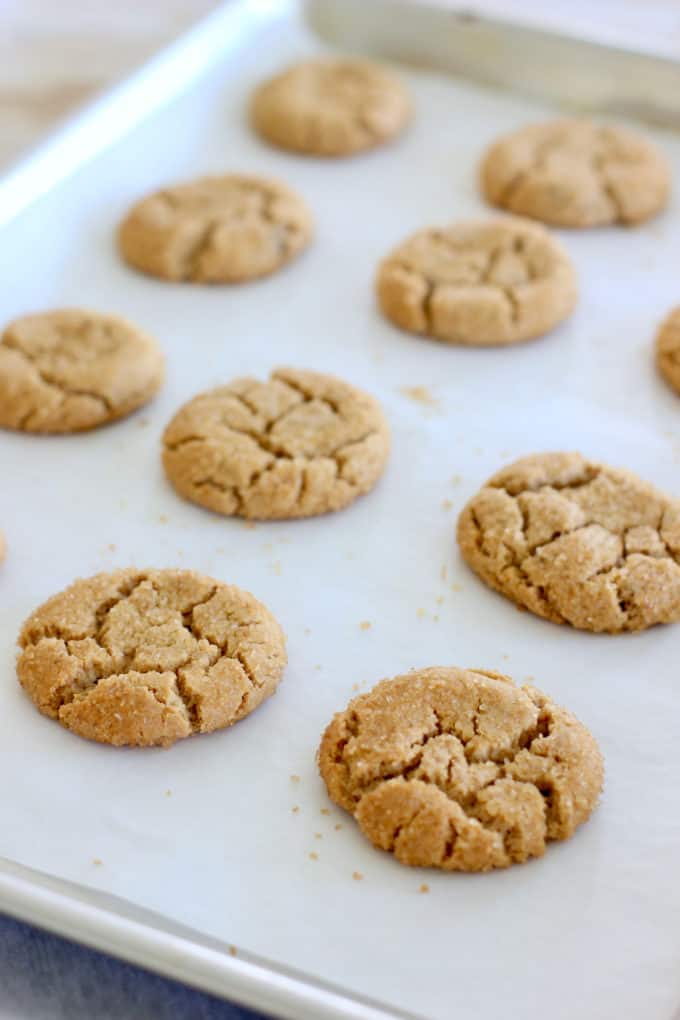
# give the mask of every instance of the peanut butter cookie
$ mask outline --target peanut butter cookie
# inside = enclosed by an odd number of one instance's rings
[[[164,357],[155,340],[122,318],[84,310],[64,309],[26,316],[9,324],[0,338],[0,426],[34,433],[66,433],[94,428],[122,417],[148,402],[160,388],[164,374]]]
[[[680,307],[673,309],[662,323],[656,335],[655,348],[656,363],[658,371],[666,381],[676,392],[680,394]]]
[[[574,308],[577,295],[576,277],[571,261],[562,247],[542,226],[517,218],[506,217],[490,221],[472,221],[441,229],[427,229],[414,234],[395,249],[380,265],[376,281],[377,299],[383,314],[401,329],[451,343],[479,346],[513,344],[543,335],[567,317]]]
[[[180,738],[224,728],[243,718],[274,692],[286,663],[284,633],[267,609],[249,593],[189,570],[139,570],[130,568],[79,580],[38,608],[26,621],[19,637],[18,679],[39,710],[85,738],[113,745],[168,746]]]
[[[281,183],[250,176],[229,175],[222,177],[208,177],[162,190],[140,200],[131,210],[120,226],[118,236],[119,249],[126,262],[145,273],[167,280],[200,283],[236,283],[271,274],[289,262],[305,248],[311,239],[313,224],[311,213],[301,198]]]
[[[525,457],[496,473],[466,506],[458,519],[458,541],[464,560],[488,585],[541,617],[589,631],[617,633],[680,620],[680,503],[629,472],[586,460],[579,453],[546,453]]]
[[[372,488],[383,471],[389,451],[389,431],[377,400],[337,378],[308,371],[277,369],[266,383],[247,377],[199,395],[180,408],[163,435],[163,463],[167,477],[181,496],[221,514],[266,519],[305,517],[341,509]]]
[[[493,205],[558,226],[579,228],[620,223],[630,225],[641,223],[658,213],[667,203],[671,188],[670,168],[663,154],[650,142],[633,132],[618,127],[599,125],[586,120],[560,120],[529,126],[502,138],[489,149],[481,165],[481,187],[485,198]]]
[[[383,144],[401,132],[411,117],[411,103],[406,91],[399,81],[375,63],[354,59],[308,61],[297,64],[261,85],[254,94],[250,111],[253,127],[266,141],[278,147],[300,153],[321,156],[346,156]]]
[[[319,768],[331,799],[354,815],[364,833],[377,848],[391,852],[402,864],[456,871],[487,871],[543,855],[547,841],[568,839],[593,811],[603,783],[603,762],[593,735],[572,715],[533,687],[517,688],[511,679],[493,672],[434,666],[380,682],[373,690],[352,700],[346,709],[335,716],[323,735],[319,753]]]

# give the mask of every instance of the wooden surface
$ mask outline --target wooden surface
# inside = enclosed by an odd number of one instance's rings
[[[33,144],[52,126],[94,94],[124,76],[218,5],[218,0],[0,0],[0,170]]]

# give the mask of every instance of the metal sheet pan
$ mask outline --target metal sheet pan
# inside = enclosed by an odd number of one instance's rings
[[[240,3],[227,6],[147,70],[77,120],[0,185],[1,320],[51,304],[80,304],[124,313],[156,334],[168,354],[168,383],[155,403],[126,422],[79,437],[0,436],[1,522],[10,546],[0,584],[0,668],[3,677],[0,905],[11,913],[245,1003],[290,1018],[497,1017],[500,1011],[527,1017],[609,1016],[667,1020],[679,1003],[680,894],[673,880],[680,841],[677,627],[617,639],[580,634],[530,618],[481,586],[459,562],[452,537],[456,511],[499,464],[537,448],[579,448],[676,491],[680,445],[676,399],[654,375],[649,349],[656,322],[677,299],[678,207],[636,232],[609,230],[563,235],[581,276],[581,301],[574,318],[547,339],[512,350],[459,351],[399,334],[377,316],[370,289],[376,260],[400,238],[420,225],[485,213],[474,184],[477,156],[498,133],[550,113],[550,106],[435,73],[405,70],[419,112],[411,131],[393,147],[342,163],[319,163],[268,150],[246,128],[243,107],[254,82],[286,62],[321,48],[292,4]],[[528,676],[590,724],[607,756],[607,787],[601,808],[573,840],[524,867],[478,878],[406,870],[368,846],[347,816],[329,807],[313,761],[319,733],[334,710],[380,677],[435,662],[505,669],[520,681]],[[290,665],[277,696],[231,731],[181,743],[168,751],[117,751],[82,742],[37,714],[14,680],[14,643],[21,621],[38,603],[76,576],[131,563],[195,567],[253,590],[277,614],[289,636]],[[335,372],[373,391],[385,403],[395,444],[386,476],[373,493],[342,514],[304,522],[246,527],[180,502],[163,481],[158,454],[159,432],[178,405],[196,391],[245,372],[262,375],[281,362]],[[111,244],[116,223],[134,197],[161,183],[221,170],[244,169],[279,176],[306,195],[318,218],[317,242],[299,262],[267,281],[232,290],[172,287],[135,275],[120,264]],[[418,29],[423,56],[439,25],[422,9]],[[671,132],[656,135],[680,172],[680,140]],[[432,404],[413,402],[402,389],[424,386]]]

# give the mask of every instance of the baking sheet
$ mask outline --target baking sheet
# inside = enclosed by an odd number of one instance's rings
[[[680,452],[677,400],[655,376],[649,350],[656,322],[679,299],[676,262],[680,220],[677,207],[644,228],[562,234],[580,272],[582,297],[573,319],[546,339],[510,350],[455,350],[396,332],[376,313],[370,288],[376,262],[393,244],[418,227],[486,213],[475,187],[475,164],[494,136],[551,111],[460,81],[409,71],[418,114],[410,133],[393,147],[338,164],[307,160],[269,150],[248,132],[243,106],[254,83],[279,66],[319,48],[294,16],[272,23],[252,44],[6,226],[0,243],[1,321],[38,308],[74,304],[122,313],[156,334],[168,355],[168,381],[156,402],[123,423],[79,437],[47,438],[2,434],[0,515],[10,550],[0,576],[0,665],[4,686],[0,733],[3,816],[0,856],[123,898],[265,959],[434,1020],[509,1013],[530,1018],[588,1016],[666,1020],[680,1001],[680,893],[675,878],[680,841],[678,627],[615,638],[582,634],[534,619],[484,588],[461,564],[452,541],[456,512],[492,471],[514,457],[540,449],[576,449],[630,469],[676,493]],[[328,719],[360,688],[414,666],[446,663],[496,668],[535,682],[581,717],[601,741],[608,770],[602,806],[570,842],[550,848],[544,859],[489,876],[456,876],[406,869],[368,845],[347,815],[329,805],[313,761],[319,736]],[[83,742],[37,714],[14,680],[14,641],[22,620],[37,604],[79,575],[129,564],[190,566],[252,590],[272,609],[288,634],[290,664],[277,695],[234,729],[155,751],[115,750]],[[385,476],[374,492],[343,513],[307,521],[246,526],[181,502],[162,479],[159,434],[178,404],[200,390],[244,373],[263,376],[280,363],[334,372],[378,395],[393,425],[393,453]],[[112,231],[131,200],[160,184],[224,169],[277,175],[306,196],[317,216],[317,242],[299,261],[269,280],[237,288],[174,287],[136,275],[119,263],[112,246]],[[659,133],[658,139],[680,171],[680,140]],[[402,389],[423,386],[432,404],[410,399]]]

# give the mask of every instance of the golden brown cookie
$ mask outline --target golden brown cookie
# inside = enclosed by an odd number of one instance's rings
[[[481,166],[481,187],[485,198],[493,205],[558,226],[579,228],[619,223],[633,225],[652,217],[667,205],[671,187],[670,168],[663,154],[650,142],[633,132],[618,127],[598,125],[586,120],[559,120],[526,127],[500,139],[486,153]]]
[[[572,715],[533,687],[516,687],[511,679],[493,672],[434,666],[380,682],[372,691],[354,698],[343,712],[337,713],[324,733],[319,752],[319,768],[331,799],[354,815],[364,833],[377,848],[392,852],[402,864],[460,871],[485,871],[543,855],[547,841],[567,839],[592,814],[603,783],[603,762],[593,735]]]
[[[676,392],[680,394],[680,307],[676,307],[669,314],[658,329],[655,342],[655,355],[657,368],[659,372],[666,381]]]
[[[321,156],[345,156],[383,144],[401,132],[411,117],[412,108],[408,94],[399,81],[377,64],[364,60],[352,59],[326,60],[300,62],[262,84],[253,95],[250,109],[251,121],[255,129],[265,140],[278,147],[300,153]]]
[[[377,299],[382,313],[401,329],[451,343],[479,346],[512,344],[538,337],[548,332],[572,312],[577,298],[577,281],[572,263],[561,245],[541,226],[518,218],[505,217],[489,221],[472,221],[441,229],[426,229],[414,234],[401,244],[380,264],[376,280]]]
[[[374,398],[337,378],[308,371],[278,368],[264,384],[253,378],[243,378],[199,395],[180,408],[163,435],[163,463],[167,477],[181,496],[221,514],[264,519],[299,518],[341,509],[372,488],[383,471],[389,451],[389,430],[380,406]]]
[[[142,199],[132,208],[120,226],[118,234],[119,249],[126,262],[142,272],[167,280],[200,283],[237,283],[271,274],[296,257],[309,243],[313,230],[312,216],[304,201],[290,189],[279,182],[250,176],[230,175],[222,177],[208,177],[161,190]]]
[[[488,585],[529,610],[552,621],[595,632],[633,631],[680,620],[680,500],[671,498],[630,472],[587,460],[578,453],[547,453],[524,457],[493,475],[462,511],[458,523],[458,541],[464,560]]]
[[[25,622],[19,638],[18,680],[39,709],[82,737],[113,745],[168,746],[178,739],[227,727],[243,718],[274,692],[286,663],[285,637],[274,617],[250,593],[189,570],[139,570],[130,568],[79,580],[38,608]]]
[[[26,316],[9,324],[0,338],[0,426],[36,433],[64,433],[90,429],[118,419],[147,403],[160,388],[164,375],[164,356],[155,340],[124,319],[91,311],[64,309]]]

